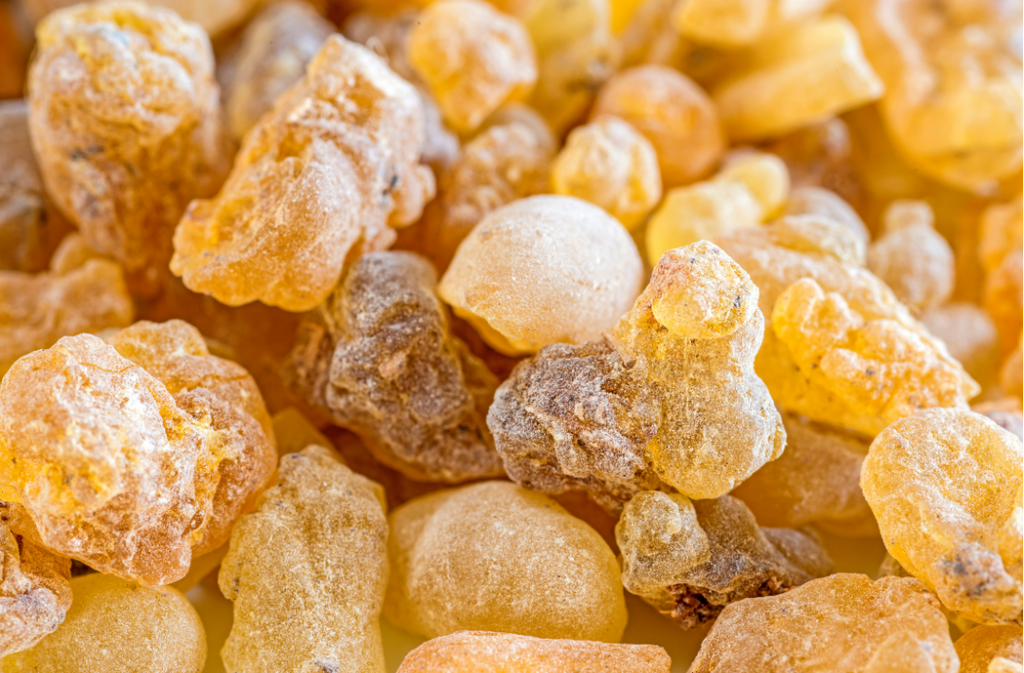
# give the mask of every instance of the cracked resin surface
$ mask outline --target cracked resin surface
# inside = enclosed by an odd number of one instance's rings
[[[554,342],[584,343],[609,330],[633,302],[641,287],[643,268],[636,246],[623,226],[600,208],[572,196],[538,196],[522,199],[498,209],[483,219],[460,245],[437,290],[458,316],[466,318],[492,348],[509,355],[530,353]]]
[[[0,662],[2,673],[123,673],[127,671],[145,671],[149,673],[201,673],[207,654],[206,635],[198,614],[185,597],[171,586],[145,587],[108,575],[94,573],[72,578],[70,585],[74,600],[62,625],[32,648],[3,658]]]
[[[704,641],[690,669],[690,673],[748,673],[755,670],[765,673],[831,673],[835,671],[854,671],[868,673],[954,673],[958,667],[956,654],[949,636],[947,622],[935,599],[918,580],[888,577],[874,582],[864,575],[836,574],[826,578],[816,579],[779,596],[751,599],[732,604],[725,609]]]
[[[327,39],[308,65],[305,77],[285,92],[246,137],[227,182],[215,199],[194,201],[176,229],[171,269],[193,291],[210,294],[223,303],[236,306],[257,300],[292,311],[309,310],[326,298],[340,276],[347,257],[386,247],[395,239],[390,226],[403,226],[416,220],[435,187],[430,169],[418,164],[424,136],[422,103],[415,89],[392,72],[382,60],[367,49],[335,35]]]
[[[794,530],[778,528],[760,528],[749,510],[740,500],[727,496],[711,500],[692,501],[682,495],[645,490],[627,503],[616,527],[616,539],[623,557],[623,585],[687,630],[715,620],[727,605],[752,597],[774,595],[831,572],[833,562],[814,537]]]
[[[473,355],[462,341],[451,334],[445,309],[435,293],[436,273],[427,261],[409,252],[378,252],[359,257],[320,310],[326,328],[308,325],[292,355],[291,366],[308,389],[302,392],[313,402],[325,405],[335,423],[355,431],[378,460],[414,479],[455,482],[502,475],[503,471],[484,418],[498,381],[482,361]]]
[[[875,438],[863,467],[862,488],[875,514],[889,553],[910,573],[930,586],[945,606],[961,617],[985,624],[1022,623],[1022,535],[1024,531],[1021,464],[1024,457],[1020,440],[981,414],[964,410],[928,409],[894,423]]]
[[[462,631],[431,640],[412,651],[404,659],[397,673],[416,673],[427,671],[434,673],[493,673],[497,671],[517,671],[543,673],[577,673],[581,671],[607,671],[611,673],[670,673],[671,661],[667,653],[660,647],[652,645],[625,645],[573,640],[544,639],[513,634],[478,631]]]
[[[545,637],[618,642],[627,623],[619,567],[612,552],[599,534],[544,495],[533,493],[506,482],[488,482],[418,497],[395,510],[390,517],[389,557],[393,574],[383,612],[389,621],[405,630],[432,638],[464,630],[483,629]]]
[[[78,234],[71,234],[63,240],[54,255],[49,272],[34,274],[0,270],[0,377],[4,374],[19,357],[35,350],[52,346],[60,337],[129,326],[132,322],[133,308],[120,266],[111,260],[100,257],[86,247]]]
[[[69,584],[71,565],[70,559],[59,556],[13,533],[9,527],[9,514],[5,505],[0,502],[0,657],[29,648],[56,629],[63,622],[72,598]],[[1,661],[0,670],[5,670]]]
[[[17,361],[0,384],[0,461],[14,467],[0,474],[0,499],[12,502],[12,530],[55,551],[80,560],[101,571],[148,584],[166,584],[185,576],[192,558],[226,542],[232,523],[261,490],[273,471],[276,455],[270,421],[255,383],[241,366],[210,355],[198,331],[181,320],[161,324],[141,322],[110,337],[109,344],[87,334],[62,338],[52,348],[35,352]]]
[[[553,345],[521,364],[498,390],[487,420],[510,476],[522,485],[554,493],[581,489],[612,512],[639,490],[656,487],[659,479],[694,499],[722,496],[766,462],[782,454],[786,433],[764,385],[753,372],[753,360],[763,332],[763,318],[757,307],[757,290],[746,273],[717,247],[704,241],[667,252],[656,266],[649,285],[615,329],[614,341],[596,341],[581,346]]]
[[[38,26],[36,56],[30,69],[30,123],[33,144],[47,191],[63,212],[78,226],[90,247],[119,261],[127,271],[155,278],[156,269],[168,261],[173,228],[191,199],[213,193],[226,173],[229,155],[220,122],[218,89],[213,77],[213,56],[208,37],[198,26],[184,21],[171,11],[141,3],[116,1],[74,6],[48,15]]]
[[[234,623],[222,654],[226,670],[253,673],[277,673],[283,671],[321,671],[333,673],[381,673],[385,671],[378,621],[388,576],[387,541],[388,531],[383,505],[383,488],[344,466],[327,447],[312,446],[281,458],[278,484],[261,495],[254,512],[241,517],[232,532],[230,550],[221,565],[218,581],[223,594],[234,603]]]

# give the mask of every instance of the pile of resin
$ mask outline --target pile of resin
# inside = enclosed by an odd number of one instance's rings
[[[1021,1],[900,0],[133,0],[0,0],[0,673],[1024,673],[1024,413],[1022,407],[1023,262]]]

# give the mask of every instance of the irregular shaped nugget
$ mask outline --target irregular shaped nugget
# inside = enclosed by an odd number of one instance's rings
[[[385,672],[378,622],[388,577],[387,539],[388,531],[383,505],[383,488],[346,467],[327,448],[312,446],[281,458],[278,484],[261,495],[254,513],[242,515],[232,532],[230,551],[222,563],[218,579],[222,593],[234,603],[234,625],[222,652],[226,670],[256,673],[309,670],[352,673]]]
[[[867,268],[887,284],[902,303],[917,312],[945,303],[953,293],[955,276],[955,261],[952,248],[934,228],[934,215],[930,206],[924,201],[896,201],[889,205],[883,215],[882,232],[867,250]]]
[[[1022,652],[1022,630],[1020,626],[1006,625],[979,625],[966,632],[955,643],[955,648],[960,661],[960,673],[1009,673],[1023,670],[1024,656]]]
[[[0,502],[0,657],[29,648],[58,628],[71,604],[70,572],[72,567],[69,559],[59,556],[13,533],[9,527],[9,513],[6,506]],[[0,670],[6,670],[0,661]]]
[[[1021,465],[1024,454],[1020,440],[981,414],[965,410],[927,409],[892,424],[874,439],[860,478],[865,495],[877,519],[888,551],[901,565],[936,593],[944,606],[960,616],[983,624],[1022,623],[1022,536],[1024,532]]]
[[[228,156],[219,114],[219,92],[213,77],[213,54],[206,34],[171,11],[142,3],[117,0],[72,7],[52,13],[38,25],[36,54],[29,72],[30,123],[33,143],[46,188],[61,210],[77,225],[91,248],[120,262],[127,272],[136,273],[149,285],[156,281],[155,273],[170,259],[172,230],[191,199],[214,193],[226,173]]]
[[[824,0],[805,0],[801,2],[789,2],[777,0],[689,0],[676,4],[671,16],[672,25],[685,37],[696,42],[724,49],[736,49],[756,43],[769,31],[819,13],[829,3]]]
[[[0,270],[0,377],[4,374],[18,358],[32,351],[52,346],[60,337],[129,326],[133,317],[133,306],[119,265],[111,260],[99,257],[85,246],[78,234],[72,234],[64,239],[53,258],[50,271],[36,274]]]
[[[727,605],[748,598],[778,594],[832,571],[832,561],[814,537],[789,529],[760,528],[749,510],[740,500],[727,496],[711,500],[690,501],[684,495],[645,490],[627,503],[616,527],[616,540],[623,556],[623,585],[687,630],[715,620]]]
[[[905,160],[917,169],[961,189],[983,191],[1021,170],[1022,142],[1021,59],[1015,29],[1021,22],[1020,3],[933,3],[926,0],[853,0],[842,3],[842,8],[857,25],[867,56],[887,87],[879,108],[889,135]]]
[[[559,194],[577,197],[600,206],[629,229],[636,229],[661,198],[661,180],[655,152],[652,144],[626,122],[611,116],[605,116],[572,130],[563,149],[554,159],[551,178],[554,191]]]
[[[862,244],[866,255],[866,248],[871,240],[871,236],[863,221],[853,207],[837,193],[828,189],[812,186],[798,186],[790,192],[785,211],[786,215],[796,215],[813,214],[821,216],[847,227]],[[863,253],[858,264],[863,265]]]
[[[796,282],[778,298],[772,313],[772,330],[787,359],[777,358],[773,365],[779,369],[795,366],[807,387],[780,385],[776,400],[785,408],[823,422],[829,421],[873,436],[894,421],[929,407],[966,407],[968,395],[977,387],[959,364],[951,360],[940,342],[917,333],[893,320],[859,313],[838,293],[826,293],[812,278]],[[836,407],[816,404],[818,395],[829,399]]]
[[[320,311],[328,333],[318,332],[332,343],[312,348],[317,331],[308,327],[309,340],[301,341],[291,356],[294,370],[325,369],[321,377],[298,376],[324,388],[302,391],[313,402],[325,405],[334,422],[357,433],[378,460],[416,480],[456,482],[502,475],[502,468],[484,419],[498,381],[461,340],[451,334],[445,309],[435,293],[436,273],[427,261],[409,252],[381,252],[364,255],[355,262]]]
[[[176,229],[171,269],[193,291],[205,293],[232,307],[257,300],[292,311],[309,310],[326,298],[340,276],[346,257],[386,247],[395,239],[390,226],[403,226],[416,220],[434,188],[432,171],[418,163],[424,136],[423,110],[416,90],[391,71],[381,59],[368,50],[335,34],[326,41],[308,66],[305,77],[289,89],[246,137],[226,184],[215,199],[194,201]]]
[[[768,385],[776,402],[783,408],[821,422],[873,435],[891,421],[876,415],[889,404],[889,411],[916,407],[918,392],[925,394],[921,404],[931,397],[949,404],[962,404],[981,390],[948,353],[943,344],[914,319],[883,282],[857,264],[863,256],[863,244],[848,227],[821,215],[786,216],[764,227],[734,232],[715,239],[717,243],[748,272],[760,291],[760,307],[770,318],[779,297],[792,285],[800,284],[790,297],[814,300],[782,307],[795,312],[787,317],[790,340],[800,345],[803,361],[799,363],[779,336],[773,318],[756,359],[757,372]],[[851,382],[826,376],[817,369],[812,341],[820,347],[832,340],[861,335],[860,331],[849,331],[855,326],[873,325],[864,333],[860,349],[881,333],[890,332],[900,338],[891,345],[900,347],[882,357],[895,373],[903,372],[910,377],[873,387],[865,368]],[[842,315],[850,322],[842,335],[819,330],[815,326]],[[847,365],[857,362],[841,352],[831,363],[843,366],[843,375],[851,372]],[[842,300],[846,312],[832,316],[813,312],[838,306]],[[802,325],[791,322],[797,314],[812,321]],[[925,376],[914,367],[925,362],[929,368]],[[912,397],[896,395],[898,388]],[[802,332],[803,327],[815,327],[814,331]]]
[[[860,487],[861,466],[870,444],[861,437],[784,412],[782,416],[786,431],[786,447],[782,456],[766,464],[730,493],[749,507],[760,524],[767,526],[798,528],[812,523],[834,534],[844,536],[877,536],[878,528]]]
[[[708,240],[732,230],[757,226],[775,214],[785,204],[789,190],[789,177],[784,163],[773,155],[757,152],[744,152],[729,163],[712,179],[671,190],[649,220],[645,236],[646,249],[648,260],[657,260],[665,251],[690,244],[700,240]]]
[[[747,673],[755,670],[764,673],[832,673],[838,670],[871,673],[956,673],[958,666],[957,657],[949,636],[948,624],[935,599],[919,581],[913,579],[889,577],[873,582],[866,575],[836,574],[829,577],[813,580],[782,595],[744,600],[726,607],[705,639],[690,669],[691,673]]]
[[[171,586],[145,587],[108,575],[93,573],[73,578],[70,583],[74,600],[62,625],[32,648],[0,659],[0,669],[5,673],[122,673],[126,671],[145,671],[149,673],[198,673],[203,670],[207,652],[206,636],[198,614],[185,597]]]
[[[761,140],[778,136],[880,98],[885,90],[882,83],[864,56],[855,28],[842,17],[830,16],[794,25],[788,29],[774,33],[743,54],[740,66],[712,91],[711,95],[730,139],[734,142]]]
[[[13,467],[0,473],[0,499],[12,502],[13,530],[61,554],[81,560],[95,569],[152,585],[169,583],[186,575],[192,557],[216,548],[226,541],[233,521],[251,504],[272,473],[276,456],[270,421],[255,383],[239,365],[210,355],[198,331],[180,320],[161,324],[141,322],[112,336],[109,345],[89,334],[61,338],[54,347],[21,358],[0,382],[0,461]]]
[[[640,489],[655,488],[660,479],[691,498],[713,498],[724,494],[783,451],[786,431],[765,387],[753,372],[753,360],[763,332],[763,318],[757,307],[757,290],[745,272],[718,248],[704,241],[665,253],[653,272],[650,284],[615,328],[614,341],[597,341],[580,346],[556,345],[543,349],[536,357],[520,364],[496,394],[487,419],[508,474],[520,484],[552,493],[583,489],[597,503],[614,512]]]
[[[943,342],[952,357],[962,364],[965,370],[985,388],[992,384],[997,376],[997,366],[999,359],[999,336],[993,320],[989,313],[979,305],[969,302],[951,302],[926,310],[920,317],[921,322],[932,334]]]
[[[992,316],[999,331],[1004,352],[1011,351],[1018,342],[1024,313],[1024,257],[1021,250],[1024,237],[1024,197],[1019,194],[1016,198],[1006,203],[998,203],[988,207],[982,215],[978,246],[978,252],[985,274],[985,282],[983,290],[983,304]]]
[[[433,639],[413,650],[404,659],[397,673],[414,673],[425,671],[436,673],[492,673],[498,670],[533,671],[540,673],[576,673],[580,671],[607,671],[611,673],[670,673],[671,660],[663,648],[653,645],[632,645],[538,638],[513,634],[478,631],[460,631],[453,634]]]
[[[275,100],[304,75],[308,63],[319,50],[322,44],[334,31],[333,25],[318,14],[310,4],[296,0],[279,0],[266,6],[246,27],[233,62],[233,76],[225,91],[225,108],[230,129],[236,138],[242,138],[274,104]]]
[[[216,36],[225,32],[245,20],[259,3],[253,0],[147,0],[146,4],[167,8],[185,20],[199,24],[205,32],[212,36]],[[23,6],[26,12],[32,20],[38,22],[52,12],[76,4],[75,0],[22,0],[19,4]]]
[[[558,342],[583,343],[610,329],[635,299],[641,287],[643,268],[636,246],[623,226],[600,208],[573,197],[537,196],[519,200],[494,211],[480,222],[459,247],[437,290],[457,314],[471,323],[490,346],[509,356],[535,352],[545,345]]]
[[[501,13],[488,4],[477,0],[440,0],[429,5],[420,15],[408,38],[407,49],[409,63],[427,85],[438,104],[446,121],[459,133],[470,133],[505,101],[526,98],[537,79],[536,55],[528,33],[518,19]]]
[[[28,123],[28,106],[25,100],[0,101],[0,162],[4,167],[0,180],[0,270],[35,272],[44,270],[53,252],[70,228],[70,224],[61,216],[45,194],[38,166],[32,149]]]
[[[725,139],[714,104],[700,87],[675,69],[658,65],[647,65],[624,70],[613,76],[600,90],[591,113],[592,119],[607,114],[623,119],[648,139],[657,153],[663,186],[674,187],[692,182],[713,168],[725,151]]]
[[[408,631],[433,638],[466,629],[485,629],[530,636],[618,642],[625,626],[626,614],[618,563],[602,537],[587,524],[573,517],[547,496],[527,491],[507,482],[488,482],[418,497],[395,510],[389,518],[391,534],[388,544],[392,575],[383,612],[390,622]]]

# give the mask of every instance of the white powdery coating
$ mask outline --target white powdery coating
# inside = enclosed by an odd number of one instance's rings
[[[576,198],[560,196],[537,196],[523,199],[496,210],[479,223],[458,250],[439,286],[439,294],[460,313],[476,316],[514,345],[514,351],[530,352],[550,343],[565,342],[579,344],[600,338],[628,310],[641,289],[643,265],[634,242],[621,224],[601,209]]]

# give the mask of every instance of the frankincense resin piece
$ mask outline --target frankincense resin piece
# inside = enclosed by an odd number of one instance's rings
[[[981,414],[959,409],[927,409],[893,423],[874,439],[862,471],[862,487],[876,518],[890,554],[908,571],[935,592],[945,607],[962,617],[983,624],[1022,623],[1022,534],[1024,527],[1021,466],[1024,453],[1020,440]]]
[[[291,87],[247,135],[226,184],[214,199],[194,201],[175,231],[171,269],[191,290],[210,294],[223,303],[236,306],[257,300],[292,311],[308,310],[326,298],[340,276],[347,257],[389,246],[395,235],[389,227],[406,225],[416,220],[435,189],[431,170],[418,164],[424,139],[423,109],[418,93],[371,51],[335,35],[329,38],[309,64],[304,78]]]
[[[254,513],[243,515],[232,532],[230,551],[222,563],[218,579],[223,594],[234,602],[234,624],[222,654],[226,670],[253,673],[278,673],[284,671],[329,671],[333,673],[381,673],[385,671],[378,621],[388,576],[387,541],[388,532],[380,486],[345,467],[327,447],[311,446],[302,451],[282,456],[278,484],[261,495]]]
[[[481,221],[462,243],[437,289],[441,297],[473,325],[490,346],[509,355],[530,353],[555,342],[584,343],[609,330],[633,302],[641,287],[643,271],[639,254],[625,227],[601,209],[577,198],[561,196],[537,196],[516,201],[495,211]]]
[[[2,673],[123,673],[127,671],[145,671],[149,673],[198,673],[203,670],[207,654],[206,634],[197,612],[180,592],[169,586],[145,587],[113,576],[93,573],[73,578],[69,584],[74,600],[62,625],[30,649],[3,658],[0,663]]]
[[[8,508],[0,502],[0,657],[29,648],[60,625],[71,603],[70,574],[71,566],[70,559],[59,556],[10,531]],[[0,661],[0,670],[6,670]]]
[[[384,610],[387,620],[411,632],[432,638],[466,629],[482,629],[543,637],[618,642],[625,626],[626,616],[618,563],[605,542],[592,527],[570,515],[547,496],[527,491],[507,482],[488,482],[439,492],[411,500],[391,513],[389,547],[392,575]]]
[[[499,476],[504,473],[484,419],[498,381],[460,339],[451,335],[447,314],[435,292],[436,274],[428,262],[413,253],[386,251],[364,255],[355,262],[319,311],[324,325],[306,324],[288,366],[297,374],[292,378],[310,402],[326,407],[335,423],[355,431],[378,460],[414,479],[453,482]]]
[[[1024,659],[1022,651],[1022,628],[1017,625],[978,625],[966,632],[954,644],[961,665],[959,673],[1020,673]]]
[[[447,122],[458,132],[469,133],[476,129],[487,116],[508,99],[522,99],[530,92],[537,78],[536,56],[529,36],[520,20],[500,12],[487,3],[477,0],[440,0],[429,5],[419,16],[408,38],[407,49],[409,63],[430,89]]]
[[[255,383],[240,365],[210,355],[199,333],[185,322],[173,321],[161,324],[142,322],[111,336],[108,344],[89,334],[63,338],[54,346],[19,359],[0,383],[0,461],[13,467],[0,473],[0,497],[12,504],[12,529],[32,541],[105,572],[150,584],[166,584],[185,576],[192,557],[216,548],[226,541],[233,521],[256,497],[273,471],[276,455],[270,421]]]
[[[47,191],[64,213],[78,226],[90,247],[119,261],[125,269],[152,284],[160,267],[170,258],[172,230],[191,199],[214,193],[226,172],[229,157],[220,120],[218,88],[213,78],[213,56],[208,37],[198,26],[181,20],[174,12],[139,2],[114,1],[75,6],[49,14],[37,28],[36,56],[30,69],[30,123],[33,144]]]
[[[760,528],[748,508],[739,500],[730,496],[709,500],[692,501],[682,495],[645,490],[627,503],[616,529],[616,539],[623,556],[623,582],[626,588],[687,629],[694,628],[714,620],[727,605],[752,597],[774,595],[831,572],[832,561],[816,539],[807,534],[784,528]]]
[[[581,346],[551,345],[520,365],[499,389],[487,419],[509,475],[522,485],[553,493],[581,489],[609,511],[616,511],[637,491],[656,487],[659,479],[692,498],[714,498],[726,493],[764,464],[782,454],[786,432],[764,384],[753,372],[753,360],[763,332],[763,317],[757,307],[757,290],[746,273],[716,246],[703,241],[665,253],[653,272],[650,284],[615,328],[613,339],[587,343]]]
[[[579,673],[585,671],[600,671],[610,673],[670,673],[671,661],[664,649],[654,645],[628,645],[564,639],[546,639],[507,633],[476,631],[460,631],[453,634],[433,639],[413,650],[404,659],[397,673],[493,673],[500,670],[511,670],[534,673]]]
[[[873,673],[956,673],[958,665],[947,622],[935,599],[919,581],[907,578],[888,577],[874,582],[864,575],[837,574],[813,580],[782,595],[744,600],[726,607],[705,639],[690,669],[690,673],[834,673],[839,670]]]

